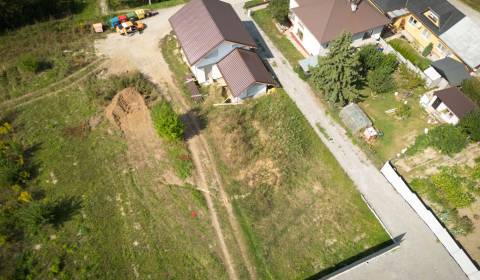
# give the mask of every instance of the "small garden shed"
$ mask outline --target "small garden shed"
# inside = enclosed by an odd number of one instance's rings
[[[343,122],[347,127],[351,133],[355,134],[368,127],[372,126],[372,122],[360,107],[355,103],[351,103],[341,109],[340,116]]]

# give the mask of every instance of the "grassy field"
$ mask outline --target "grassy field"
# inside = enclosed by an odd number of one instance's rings
[[[227,277],[214,239],[203,196],[195,187],[187,183],[180,185],[168,185],[161,176],[169,170],[167,158],[139,168],[128,158],[128,148],[122,135],[103,118],[104,96],[98,94],[100,89],[109,88],[104,84],[96,86],[96,99],[92,99],[92,94],[85,91],[86,85],[59,94],[28,105],[8,116],[16,131],[15,137],[32,150],[31,161],[36,168],[33,184],[42,190],[45,201],[53,201],[59,198],[73,199],[79,202],[68,218],[58,227],[44,227],[37,233],[16,244],[13,253],[7,243],[0,247],[0,269],[4,278],[31,277],[37,279],[130,279],[134,278],[147,279],[199,279]],[[93,128],[85,129],[86,124],[94,116],[100,117],[100,123]],[[192,211],[197,213],[194,218]]]
[[[221,148],[216,150],[216,156],[234,206],[250,245],[261,279],[299,279],[322,273],[344,261],[389,240],[388,236],[361,198],[355,187],[333,156],[320,140],[295,105],[281,89],[275,94],[252,100],[241,106],[210,109],[207,115],[208,123],[208,134],[212,146]]]
[[[282,51],[283,54],[288,61],[292,66],[292,67],[298,64],[298,60],[304,59],[304,57],[295,47],[285,36],[284,34],[281,34],[275,26],[272,15],[268,9],[262,9],[252,13],[252,16],[255,21],[268,36],[272,41],[277,48]]]
[[[148,5],[142,4],[145,2],[141,2],[134,0],[129,0],[125,1],[119,0],[107,0],[109,5],[110,9],[115,10],[115,12],[124,12],[133,8],[139,9],[143,8],[144,9],[159,9],[171,7],[178,5],[183,4],[190,0],[168,0],[152,1],[152,5]]]

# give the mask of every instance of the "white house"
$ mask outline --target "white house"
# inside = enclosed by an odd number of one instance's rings
[[[297,40],[309,54],[314,56],[324,54],[328,45],[331,40],[336,38],[343,32],[350,32],[353,36],[353,44],[356,46],[360,45],[366,40],[371,38],[378,39],[384,27],[390,21],[366,0],[290,0],[290,12],[289,17],[292,24],[292,32]]]
[[[437,117],[441,121],[454,125],[458,124],[461,119],[469,113],[473,111],[477,108],[475,104],[467,97],[456,87],[452,87],[437,91],[436,91],[430,99],[428,96],[422,96],[421,103],[426,109],[428,111]]]
[[[183,56],[199,84],[210,84],[222,78],[224,79],[232,95],[232,99],[240,100],[262,92],[266,92],[267,86],[273,84],[272,76],[254,51],[257,45],[230,4],[217,0],[192,0],[183,7],[169,19],[170,23],[182,49]],[[248,73],[256,73],[255,83],[249,83],[247,88],[243,88],[248,94],[238,93],[238,87],[232,88],[236,81],[231,80],[237,77],[248,77],[243,80],[250,82],[252,76]],[[224,76],[218,67],[221,60],[224,69],[235,69],[235,75]],[[239,61],[249,59],[256,62],[251,63]],[[243,50],[240,54],[232,55],[237,50]],[[230,67],[229,63],[234,64],[238,67]],[[244,73],[240,71],[248,71]],[[225,59],[230,56],[230,59]]]

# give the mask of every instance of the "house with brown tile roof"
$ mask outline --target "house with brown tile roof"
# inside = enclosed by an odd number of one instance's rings
[[[329,42],[345,32],[350,32],[353,36],[354,45],[360,45],[366,40],[371,38],[378,39],[385,25],[389,23],[388,19],[366,0],[290,0],[290,18],[292,25],[292,32],[298,41],[309,54],[314,56],[324,54],[328,46]]]
[[[477,109],[477,107],[473,101],[466,96],[456,87],[452,87],[440,90],[434,92],[433,97],[426,101],[424,107],[430,112],[434,113],[437,118],[443,122],[455,125],[464,117],[469,113]]]
[[[230,4],[219,0],[192,0],[172,16],[169,21],[181,47],[183,56],[199,84],[210,84],[218,80],[225,81],[230,90],[233,99],[238,100],[253,96],[266,91],[267,85],[273,84],[272,77],[261,60],[255,52],[256,46],[255,42]],[[248,85],[244,89],[239,85]],[[219,66],[222,60],[222,71]],[[269,80],[263,77],[269,75]]]

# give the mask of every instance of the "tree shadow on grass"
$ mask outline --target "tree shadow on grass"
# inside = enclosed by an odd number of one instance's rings
[[[305,279],[305,280],[328,279],[362,263],[367,263],[371,260],[375,258],[400,245],[404,238],[405,233],[390,240],[385,241],[364,251],[341,262],[331,267],[321,271]]]
[[[76,196],[69,197],[65,197],[57,199],[49,203],[50,216],[48,222],[56,228],[58,228],[71,219],[77,214],[82,207],[82,201],[80,197]]]

